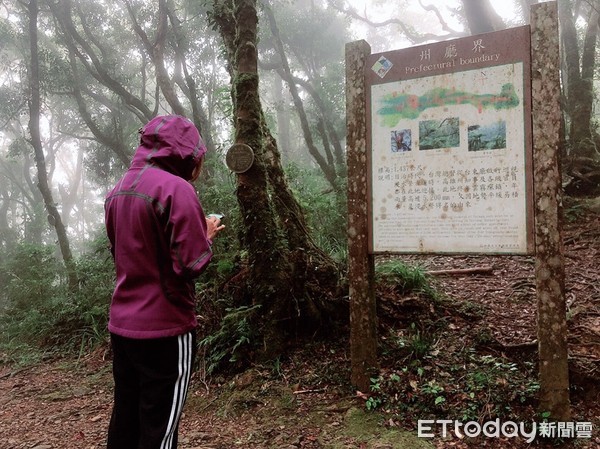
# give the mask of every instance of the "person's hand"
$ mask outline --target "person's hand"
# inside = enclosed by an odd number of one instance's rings
[[[221,225],[221,219],[215,216],[210,216],[206,218],[207,228],[207,237],[211,240],[223,229],[225,228],[225,225]]]

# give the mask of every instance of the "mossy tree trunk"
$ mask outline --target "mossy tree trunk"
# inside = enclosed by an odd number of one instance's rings
[[[266,125],[258,91],[259,83],[258,71],[257,36],[258,18],[256,0],[215,0],[213,18],[225,43],[232,82],[232,96],[235,114],[235,142],[249,145],[254,151],[254,163],[248,171],[237,175],[237,197],[244,225],[242,244],[248,251],[248,296],[252,298],[253,305],[260,304],[255,324],[263,336],[263,356],[272,357],[281,354],[294,333],[318,326],[329,303],[322,298],[328,298],[337,285],[337,270],[332,260],[318,249],[311,240],[303,212],[286,182],[276,142]]]

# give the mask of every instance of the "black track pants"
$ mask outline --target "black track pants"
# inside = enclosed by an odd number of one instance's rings
[[[113,354],[113,374],[115,383],[114,404],[108,432],[108,449],[173,449],[177,447],[178,424],[186,397],[190,379],[195,351],[195,331],[174,337],[145,340],[130,339],[111,334]]]

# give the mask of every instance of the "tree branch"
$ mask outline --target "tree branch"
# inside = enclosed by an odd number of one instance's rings
[[[464,36],[468,33],[453,30],[447,26],[446,22],[441,22],[443,29],[448,33],[444,35],[439,35],[431,33],[418,34],[412,31],[410,27],[401,20],[393,18],[378,22],[370,20],[365,14],[364,16],[358,13],[356,9],[350,6],[345,7],[341,7],[335,2],[330,0],[329,4],[331,7],[348,16],[375,28],[393,25],[400,27],[404,36],[409,40],[411,44],[417,44],[429,41],[438,41],[456,37]],[[434,9],[439,18],[439,11],[434,6],[426,7],[422,5],[426,10]]]

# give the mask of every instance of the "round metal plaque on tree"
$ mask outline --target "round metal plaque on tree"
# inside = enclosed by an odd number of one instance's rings
[[[238,143],[230,147],[226,155],[226,164],[230,170],[236,173],[244,173],[253,165],[254,155],[252,148],[246,144]]]

